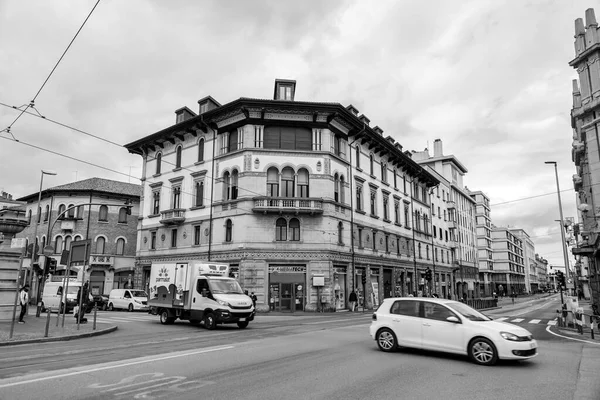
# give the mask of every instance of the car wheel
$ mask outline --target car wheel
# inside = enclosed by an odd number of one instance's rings
[[[482,365],[488,366],[493,365],[497,362],[498,358],[497,351],[495,347],[491,341],[487,339],[483,338],[475,338],[470,342],[468,351],[470,359],[477,364]]]
[[[211,313],[209,313],[205,315],[203,319],[205,327],[206,328],[209,330],[214,330],[216,326],[216,321],[214,315]]]
[[[108,311],[113,311],[114,309],[114,308],[112,303],[109,303],[108,307]]]
[[[164,309],[166,310],[162,310],[159,317],[160,317],[160,323],[164,325],[172,324],[174,322],[175,318],[171,317],[169,317],[169,313],[168,310]]]
[[[397,340],[395,335],[390,329],[386,328],[382,328],[377,332],[376,339],[379,349],[385,352],[391,352],[397,349]]]
[[[247,321],[239,321],[241,322],[237,322],[237,326],[241,329],[242,329],[246,328],[249,324],[249,322]]]
[[[133,304],[130,303],[128,307],[128,311],[131,312],[135,311],[134,310],[134,308]]]

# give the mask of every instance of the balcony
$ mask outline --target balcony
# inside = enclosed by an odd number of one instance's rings
[[[457,223],[454,221],[449,220],[448,219],[447,224],[448,229],[456,229],[457,227]]]
[[[574,177],[573,178],[574,188],[576,191],[580,189],[582,185],[582,177],[576,174],[572,176]]]
[[[161,211],[161,216],[160,223],[167,225],[178,225],[182,224],[185,220],[185,209],[172,209],[170,210]]]
[[[90,266],[95,265],[113,267],[114,265],[114,257],[109,255],[97,254],[92,254],[91,256],[90,254],[89,264]]]
[[[74,219],[62,219],[60,223],[61,230],[72,231],[75,229],[76,220]]]
[[[446,206],[448,210],[455,209],[456,207],[456,205],[454,201],[450,201],[450,200],[446,202]]]
[[[254,201],[253,212],[272,213],[290,212],[298,214],[308,214],[323,213],[323,203],[322,199],[312,198],[290,198],[268,197],[256,197],[252,200]]]

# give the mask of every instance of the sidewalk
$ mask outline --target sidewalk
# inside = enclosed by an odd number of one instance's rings
[[[77,324],[75,319],[72,314],[66,314],[65,319],[64,328],[62,325],[62,314],[58,326],[56,326],[57,314],[51,314],[51,317],[48,332],[48,337],[44,337],[47,316],[44,312],[38,319],[33,313],[25,318],[25,324],[19,324],[15,321],[13,336],[9,341],[11,320],[0,320],[0,346],[67,340],[100,335],[115,331],[118,326],[111,326],[107,327],[106,324],[98,324],[93,331],[93,314],[86,315],[88,322],[84,324],[80,324],[79,330],[77,330]]]

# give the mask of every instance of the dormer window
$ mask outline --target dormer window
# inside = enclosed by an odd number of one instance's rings
[[[183,122],[184,120],[184,114],[182,113],[180,114],[178,114],[176,118],[176,122],[177,124]]]
[[[275,84],[274,96],[274,100],[283,100],[292,101],[294,100],[295,92],[296,80],[288,80],[276,79]]]

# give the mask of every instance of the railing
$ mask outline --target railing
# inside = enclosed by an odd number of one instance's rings
[[[173,209],[169,210],[161,211],[161,218],[160,222],[164,224],[179,224],[185,221],[185,209]]]
[[[323,213],[323,203],[322,199],[300,198],[288,198],[266,197],[254,198],[254,205],[253,210],[257,212],[278,212],[283,210],[287,210],[302,213],[302,212],[309,213]]]
[[[479,310],[498,307],[498,299],[467,299],[466,301],[464,300],[460,300],[464,303],[475,309]]]
[[[447,200],[449,201],[446,202],[446,206],[448,210],[451,209],[452,209],[456,208],[456,205],[454,201]]]
[[[113,256],[97,254],[96,255],[92,254],[90,257],[89,264],[92,265],[107,265],[112,266],[114,263],[114,258]]]

